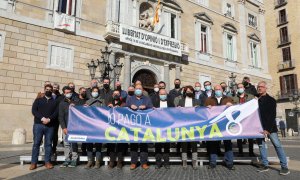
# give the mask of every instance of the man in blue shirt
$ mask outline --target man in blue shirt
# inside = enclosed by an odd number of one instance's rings
[[[130,97],[128,97],[126,103],[126,107],[128,107],[132,109],[133,110],[145,110],[153,107],[153,105],[150,98],[146,96],[143,95],[143,89],[142,85],[138,84],[135,87],[134,95]],[[141,143],[140,146],[140,157],[141,165],[143,169],[149,169],[149,167],[147,163],[148,159],[148,144],[146,143]],[[139,144],[137,143],[132,143],[130,144],[131,156],[131,164],[130,169],[132,170],[136,169],[137,165],[138,157],[138,150]]]

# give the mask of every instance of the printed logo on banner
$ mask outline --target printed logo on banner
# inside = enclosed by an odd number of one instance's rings
[[[68,137],[68,141],[78,141],[85,142],[87,140],[87,136],[77,135],[69,135]]]

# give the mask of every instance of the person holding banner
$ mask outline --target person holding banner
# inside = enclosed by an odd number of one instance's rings
[[[239,83],[238,85],[237,83],[237,93],[233,98],[234,104],[240,104],[245,103],[255,98],[254,97],[252,94],[247,94],[245,91],[245,89],[243,83]],[[243,140],[238,138],[237,143],[239,151],[239,156],[243,156]],[[253,151],[253,139],[248,139],[249,145],[249,156],[251,157],[255,157],[255,155]]]
[[[143,95],[143,88],[141,84],[136,84],[135,87],[135,95],[134,95],[131,97],[127,98],[126,105],[126,107],[128,107],[133,110],[145,110],[151,108],[153,108],[153,105],[150,98],[147,96]],[[143,169],[149,169],[149,167],[147,163],[148,159],[148,144],[146,143],[141,143],[140,146],[140,157],[141,165]],[[130,169],[132,170],[136,169],[137,165],[138,157],[138,150],[139,144],[135,143],[130,143],[131,157],[131,164]]]
[[[190,145],[192,149],[192,163],[193,169],[197,169],[197,162],[198,158],[197,147],[197,142],[181,142],[182,152],[182,158],[183,168],[186,169],[187,169],[187,156],[188,146]],[[191,86],[186,86],[184,90],[185,91],[184,96],[179,102],[178,108],[179,107],[196,107],[200,106],[201,103],[200,100],[195,99],[195,92],[193,87]]]
[[[93,146],[95,146],[96,150],[96,161],[94,169],[95,168],[100,168],[101,160],[101,151],[102,145],[101,143],[97,143],[93,144],[94,143],[88,143],[87,146],[87,148],[88,162],[85,167],[87,169],[92,167],[94,162],[93,151]],[[104,99],[101,99],[98,87],[93,87],[92,90],[91,95],[92,97],[86,103],[87,106],[93,106],[100,107],[105,106]],[[109,97],[108,98],[109,100]]]
[[[232,98],[223,95],[223,90],[221,85],[216,85],[214,88],[214,92],[213,96],[207,98],[204,105],[210,108],[213,106],[218,106],[223,105],[230,106],[234,103],[233,102]],[[217,156],[219,144],[221,142],[217,141],[207,141],[207,144],[210,156],[210,160],[208,168],[212,169],[216,168],[217,162]],[[223,143],[224,141],[225,150],[224,159],[226,166],[229,170],[235,170],[233,163],[233,156],[232,145],[231,140],[224,140]]]
[[[162,166],[162,158],[164,161],[164,166],[166,169],[170,169],[169,160],[170,147],[170,143],[155,143],[155,151],[156,165],[155,169],[160,169]],[[169,95],[168,97],[167,91],[164,89],[160,89],[159,92],[159,97],[153,100],[153,106],[156,108],[162,108],[175,107],[174,104],[171,99]],[[164,149],[164,153],[162,155],[162,148]]]
[[[117,167],[118,169],[122,169],[123,163],[124,153],[125,155],[127,148],[128,150],[128,144],[126,143],[117,143],[119,144],[113,143],[108,143],[107,146],[107,152],[109,153],[110,161],[108,166],[110,170],[111,169],[114,168],[116,159],[118,156]],[[121,96],[119,89],[117,89],[113,91],[113,95],[112,96],[113,100],[109,107],[124,107],[125,105]]]
[[[67,139],[68,130],[67,127],[68,123],[69,107],[70,105],[74,105],[74,100],[72,97],[72,89],[67,86],[66,85],[63,89],[64,97],[65,97],[63,101],[60,102],[59,107],[59,115],[58,117],[60,125],[63,131],[64,151],[65,158],[65,162],[60,166],[61,168],[70,167],[75,167],[77,166],[78,154],[78,147],[77,143],[69,143]]]
[[[276,100],[272,97],[267,94],[267,83],[263,81],[262,81],[258,83],[258,88],[259,99],[258,101],[259,105],[259,109],[261,120],[262,126],[264,130],[262,133],[264,134],[266,138],[264,139],[257,139],[257,141],[263,166],[258,169],[258,172],[265,172],[269,170],[269,165],[265,139],[270,139],[275,149],[281,165],[280,175],[286,175],[290,173],[289,169],[288,168],[287,159],[284,150],[278,137],[277,131],[278,131],[276,123]]]

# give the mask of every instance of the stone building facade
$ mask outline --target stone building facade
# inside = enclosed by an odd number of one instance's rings
[[[295,105],[289,101],[290,96],[296,94],[300,95],[298,84],[300,84],[299,72],[300,62],[299,60],[300,56],[300,50],[299,52],[300,45],[299,20],[300,16],[298,12],[298,8],[300,5],[300,1],[288,0],[276,0],[274,3],[266,4],[266,22],[267,20],[266,27],[267,35],[267,41],[269,61],[270,73],[273,78],[273,86],[272,90],[274,95],[276,95],[278,103],[278,118],[286,121],[288,130],[290,128],[297,132],[300,122],[299,116],[295,112],[293,116],[289,116],[290,111],[295,108]]]
[[[0,128],[0,141],[10,141],[14,129],[21,127],[27,130],[27,141],[31,141],[33,118],[31,114],[31,105],[37,94],[41,89],[44,81],[58,82],[62,86],[69,82],[74,82],[77,88],[89,85],[90,73],[87,64],[93,59],[101,59],[101,50],[107,45],[112,52],[109,59],[111,63],[118,61],[124,64],[119,79],[123,84],[124,89],[137,79],[141,79],[147,89],[151,90],[153,84],[162,80],[166,82],[168,89],[172,89],[174,78],[181,78],[183,85],[210,80],[214,84],[229,80],[228,76],[233,72],[237,75],[237,82],[241,81],[244,76],[249,76],[254,84],[261,80],[271,81],[266,42],[264,6],[262,0],[161,0],[158,10],[159,22],[153,26],[153,18],[156,12],[158,2],[154,0],[60,0],[0,0],[0,118],[2,126]],[[132,37],[132,31],[147,38],[129,43],[133,39],[141,36]]]

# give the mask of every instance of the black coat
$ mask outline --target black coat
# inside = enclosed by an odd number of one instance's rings
[[[160,108],[160,101],[159,97],[157,98],[153,101],[152,102],[154,107],[156,108]],[[175,107],[174,103],[169,96],[168,98],[167,96],[167,106],[170,107]]]
[[[72,102],[73,101],[71,101],[66,98],[64,100],[60,102],[59,107],[59,113],[58,118],[61,128],[63,129],[67,128],[68,123],[69,107]]]
[[[193,98],[192,101],[193,107],[197,106],[201,106],[201,101],[197,99]],[[179,102],[178,106],[183,107],[185,107],[185,102],[186,98],[182,98]]]
[[[261,120],[262,125],[264,130],[266,130],[271,133],[276,132],[278,131],[276,123],[276,106],[277,108],[276,100],[272,97],[267,94],[268,95],[262,96],[260,97],[258,101],[259,103],[259,108]]]
[[[245,92],[248,94],[253,94],[251,95],[257,96],[257,94],[258,94],[256,89],[255,86],[250,83],[245,87]]]
[[[54,100],[52,97],[49,99],[48,99],[44,96],[45,97],[35,99],[35,100],[32,106],[32,113],[34,117],[34,123],[37,124],[42,124],[42,122],[41,120],[43,117],[48,118],[50,119],[50,123],[47,124],[47,126],[51,126],[55,125],[57,120],[58,114],[58,101]]]
[[[205,103],[207,98],[208,98],[207,92],[205,91],[203,91],[203,92],[200,96],[200,98],[199,96],[200,103],[203,107]],[[212,90],[211,97],[214,97],[215,95],[214,90]]]

